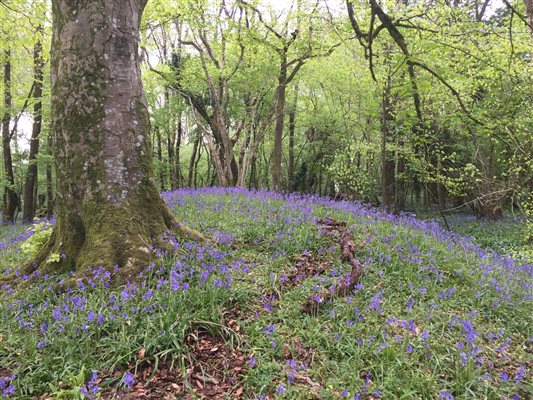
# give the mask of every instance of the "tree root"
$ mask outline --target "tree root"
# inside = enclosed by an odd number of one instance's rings
[[[185,225],[177,223],[172,230],[172,232],[177,232],[179,237],[186,239],[189,238],[198,241],[202,242],[215,243],[213,239],[204,235],[200,232]]]
[[[344,297],[353,291],[358,284],[363,273],[363,266],[354,256],[355,251],[364,247],[367,243],[363,242],[357,246],[349,233],[345,222],[335,220],[327,217],[318,221],[320,230],[339,244],[342,255],[342,260],[350,265],[352,268],[349,275],[337,282],[332,289],[324,293],[314,295],[307,299],[305,303],[301,306],[301,311],[305,313],[316,314],[321,304],[325,303],[336,297]]]
[[[138,280],[140,274],[156,257],[151,248],[160,248],[172,253],[173,249],[158,238],[170,229],[177,237],[187,240],[214,243],[216,242],[200,232],[178,222],[168,207],[161,205],[160,223],[150,221],[148,217],[135,218],[123,217],[128,214],[120,210],[92,217],[92,224],[87,224],[84,239],[79,245],[69,239],[69,235],[61,231],[65,229],[59,218],[48,241],[38,253],[29,261],[23,264],[16,272],[0,277],[0,285],[22,288],[31,284],[33,275],[59,275],[75,271],[73,276],[63,280],[53,287],[58,291],[63,291],[87,280],[86,276],[91,267],[102,267],[112,274],[111,285],[118,286]],[[52,255],[60,261],[49,262]],[[62,241],[57,239],[63,237]]]

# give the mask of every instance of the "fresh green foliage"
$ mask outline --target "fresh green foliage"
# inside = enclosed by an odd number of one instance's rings
[[[69,389],[59,389],[51,383],[50,388],[52,392],[52,400],[82,400],[86,397],[83,393],[83,388],[85,384],[86,380],[85,373],[85,369],[83,366],[77,375],[75,375],[68,370],[68,377],[65,386],[70,387]]]
[[[524,217],[508,218],[497,220],[477,219],[470,215],[459,215],[448,217],[447,220],[453,231],[465,236],[472,237],[475,242],[484,248],[496,250],[503,254],[508,254],[516,258],[533,259],[533,248],[532,243],[528,241],[527,236],[528,223]]]
[[[40,221],[27,229],[33,233],[20,247],[22,251],[28,258],[36,255],[43,247],[47,242],[52,234],[53,226],[50,222],[46,221]]]

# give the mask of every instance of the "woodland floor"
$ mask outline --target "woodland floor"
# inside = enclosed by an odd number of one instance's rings
[[[107,399],[400,399],[529,399],[533,394],[531,377],[533,346],[532,324],[533,270],[530,247],[521,241],[520,221],[482,222],[463,216],[452,217],[450,226],[471,239],[445,230],[438,222],[421,220],[411,215],[392,216],[360,204],[305,196],[283,196],[267,192],[212,188],[162,193],[164,198],[182,222],[215,238],[217,245],[178,241],[170,232],[165,239],[176,251],[166,254],[154,248],[157,259],[136,282],[115,290],[109,287],[109,275],[96,267],[87,278],[87,283],[61,294],[48,289],[65,277],[23,277],[33,283],[15,291],[7,286],[0,288],[0,397],[27,399],[77,399],[85,397]],[[8,273],[29,256],[20,248],[33,233],[24,226],[0,227],[0,273]]]

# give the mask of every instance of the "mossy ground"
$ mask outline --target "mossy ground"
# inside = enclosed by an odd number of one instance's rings
[[[111,290],[108,275],[99,269],[92,271],[87,282],[62,295],[47,289],[66,277],[37,277],[31,286],[14,293],[6,286],[0,294],[0,376],[13,377],[14,398],[30,398],[55,391],[50,386],[73,389],[72,375],[85,370],[84,383],[88,385],[93,370],[98,372],[100,393],[137,391],[136,382],[128,390],[129,371],[139,385],[145,382],[141,372],[148,363],[172,365],[187,376],[187,337],[200,325],[222,335],[245,355],[248,366],[234,385],[243,387],[242,398],[329,399],[341,398],[468,399],[526,399],[533,394],[531,383],[531,335],[532,264],[499,256],[435,225],[408,216],[394,217],[356,204],[296,196],[284,197],[264,192],[216,189],[163,193],[164,198],[184,224],[216,239],[216,243],[185,242],[168,235],[164,239],[173,252],[155,251],[157,258],[136,284]],[[311,296],[326,291],[351,269],[343,263],[334,242],[317,230],[316,219],[327,216],[347,222],[353,240],[367,243],[355,255],[365,267],[365,274],[355,292],[319,305],[315,313],[302,313],[301,306]],[[294,257],[306,253],[334,262],[325,273],[304,279],[295,286],[285,285],[287,270],[298,267]],[[0,231],[0,270],[11,269],[24,261],[17,248],[24,237],[9,239],[24,232],[24,227],[3,227]],[[200,396],[197,387],[183,385],[182,397]]]

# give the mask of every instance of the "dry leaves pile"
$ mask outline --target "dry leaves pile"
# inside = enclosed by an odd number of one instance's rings
[[[242,378],[245,373],[246,367],[245,356],[239,351],[227,345],[223,338],[219,335],[213,335],[204,330],[195,330],[192,334],[187,337],[186,342],[191,350],[187,368],[187,378],[195,394],[200,398],[218,400],[229,399],[241,399],[244,391],[242,383]]]
[[[190,350],[185,360],[185,372],[176,367],[172,368],[165,362],[160,363],[155,374],[152,365],[148,362],[137,371],[134,384],[130,390],[124,391],[111,388],[105,390],[101,395],[102,399],[109,400],[119,399],[128,400],[138,399],[143,400],[169,400],[179,398],[187,398],[194,393],[194,398],[218,400],[235,399],[242,399],[244,390],[242,379],[246,371],[246,363],[244,355],[240,351],[228,346],[220,334],[214,335],[203,329],[198,328],[188,335],[185,343]],[[142,360],[146,356],[144,349],[140,349],[137,359]],[[120,371],[115,371],[114,376],[119,377],[124,373]]]

